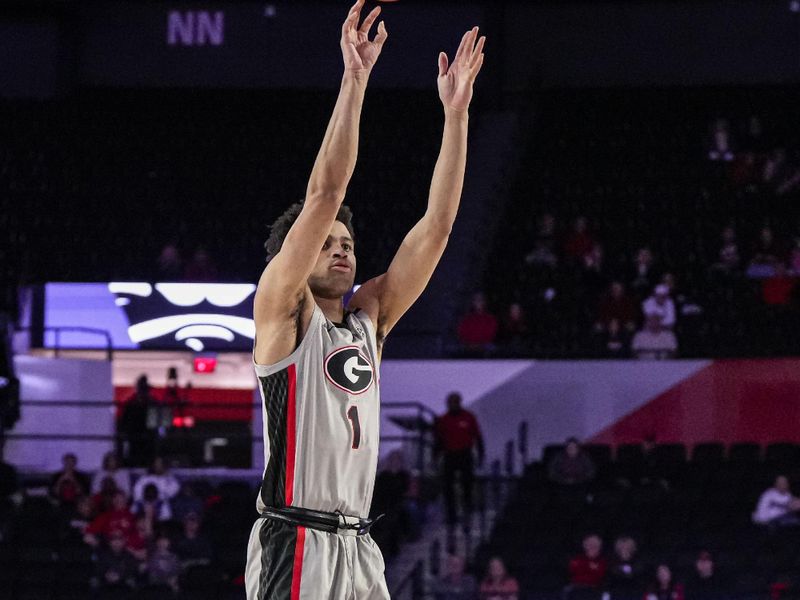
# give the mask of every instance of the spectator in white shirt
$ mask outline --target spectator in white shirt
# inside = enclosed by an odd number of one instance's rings
[[[642,303],[642,309],[645,316],[658,315],[661,319],[661,327],[668,329],[673,329],[676,319],[675,303],[669,295],[670,291],[668,286],[662,283],[656,286],[653,294]]]
[[[800,509],[800,500],[792,495],[789,482],[787,476],[779,475],[775,480],[773,487],[762,493],[752,517],[754,523],[773,527],[796,526],[800,525],[800,517],[798,513]]]
[[[651,314],[646,317],[645,327],[641,330],[637,332],[632,341],[631,348],[636,358],[649,360],[671,358],[674,356],[678,349],[677,340],[673,332],[662,327],[661,322],[661,317],[657,314]]]
[[[144,493],[145,487],[149,484],[154,484],[158,490],[160,500],[167,502],[176,495],[177,495],[180,489],[180,483],[172,474],[167,471],[164,459],[160,457],[156,457],[148,473],[137,480],[134,487],[133,496],[133,501],[140,501],[144,499]]]
[[[126,497],[130,497],[131,489],[130,472],[126,468],[121,468],[119,459],[115,452],[109,452],[104,455],[101,469],[96,472],[92,480],[91,490],[93,495],[101,491],[103,480],[109,477],[113,479],[118,490],[125,492]]]

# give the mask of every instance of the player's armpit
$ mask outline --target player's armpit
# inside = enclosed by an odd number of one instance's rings
[[[447,243],[450,231],[450,225],[425,215],[411,230],[406,236],[391,263],[386,273],[369,281],[362,286],[350,301],[350,307],[364,309],[375,324],[379,340],[386,336],[418,298],[427,285],[442,255]]]

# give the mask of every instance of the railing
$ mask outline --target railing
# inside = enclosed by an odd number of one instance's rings
[[[168,417],[162,427],[149,429],[136,436],[118,430],[105,433],[93,433],[54,431],[51,424],[46,431],[17,433],[12,430],[6,431],[2,438],[4,442],[19,441],[109,442],[114,443],[148,441],[158,444],[170,438],[177,438],[186,442],[210,440],[223,438],[240,445],[263,444],[263,437],[260,432],[230,430],[230,421],[217,420],[209,416],[203,419],[203,412],[216,409],[242,410],[242,417],[238,422],[242,424],[247,423],[253,410],[261,408],[260,402],[201,402],[182,401],[174,403],[153,402],[149,405],[150,409],[167,411]],[[382,409],[386,418],[392,418],[386,411],[411,411],[407,423],[414,426],[407,433],[399,435],[381,435],[381,442],[399,442],[409,445],[417,471],[424,475],[428,470],[427,456],[433,445],[430,433],[431,420],[436,414],[423,404],[414,402],[383,402]],[[49,415],[50,420],[57,422],[57,409],[124,409],[125,403],[110,401],[63,399],[59,400],[24,400],[20,403],[24,423],[25,409],[54,409]],[[194,415],[197,423],[203,425],[202,430],[195,430],[190,427],[171,427],[173,414]]]
[[[44,327],[29,327],[15,328],[15,331],[35,332],[37,336],[40,334],[44,335],[48,332],[54,332],[55,336],[54,351],[55,357],[60,357],[60,352],[64,349],[61,345],[61,332],[75,332],[99,335],[105,338],[105,349],[107,360],[109,361],[113,360],[113,341],[110,334],[107,330],[96,328],[64,326],[48,326]]]

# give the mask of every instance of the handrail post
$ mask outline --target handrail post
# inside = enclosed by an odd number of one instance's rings
[[[417,468],[421,475],[424,476],[424,441],[425,433],[420,426],[418,433],[419,436],[417,450]],[[421,405],[417,405],[417,423],[421,425],[422,419],[422,412]]]
[[[510,440],[506,442],[505,453],[505,471],[507,476],[512,476],[514,471],[514,440]]]
[[[429,569],[431,574],[435,577],[439,575],[441,558],[441,542],[437,537],[431,544],[429,562],[430,560]]]
[[[422,600],[424,594],[422,561],[418,561],[416,564],[412,573],[412,600]]]
[[[528,421],[522,421],[519,426],[518,435],[518,442],[519,450],[522,460],[523,470],[528,464]]]

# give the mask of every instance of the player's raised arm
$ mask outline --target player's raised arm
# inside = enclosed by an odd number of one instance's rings
[[[465,33],[451,65],[444,51],[439,56],[438,91],[444,108],[445,120],[442,145],[434,171],[426,213],[405,237],[386,273],[364,284],[350,302],[351,306],[363,308],[377,324],[379,342],[387,334],[423,291],[443,253],[455,219],[462,192],[467,152],[468,110],[473,94],[473,84],[483,64],[485,37],[478,37],[479,31],[477,27]]]
[[[382,21],[372,41],[368,35],[380,12],[380,8],[374,9],[359,26],[360,14],[365,0],[358,0],[351,9],[343,25],[340,42],[344,63],[344,73],[339,95],[309,180],[303,207],[277,253],[262,274],[256,295],[254,310],[257,329],[260,336],[262,326],[284,321],[296,312],[298,302],[307,289],[307,281],[344,198],[357,158],[360,117],[367,82],[372,69],[380,54],[388,34]]]

